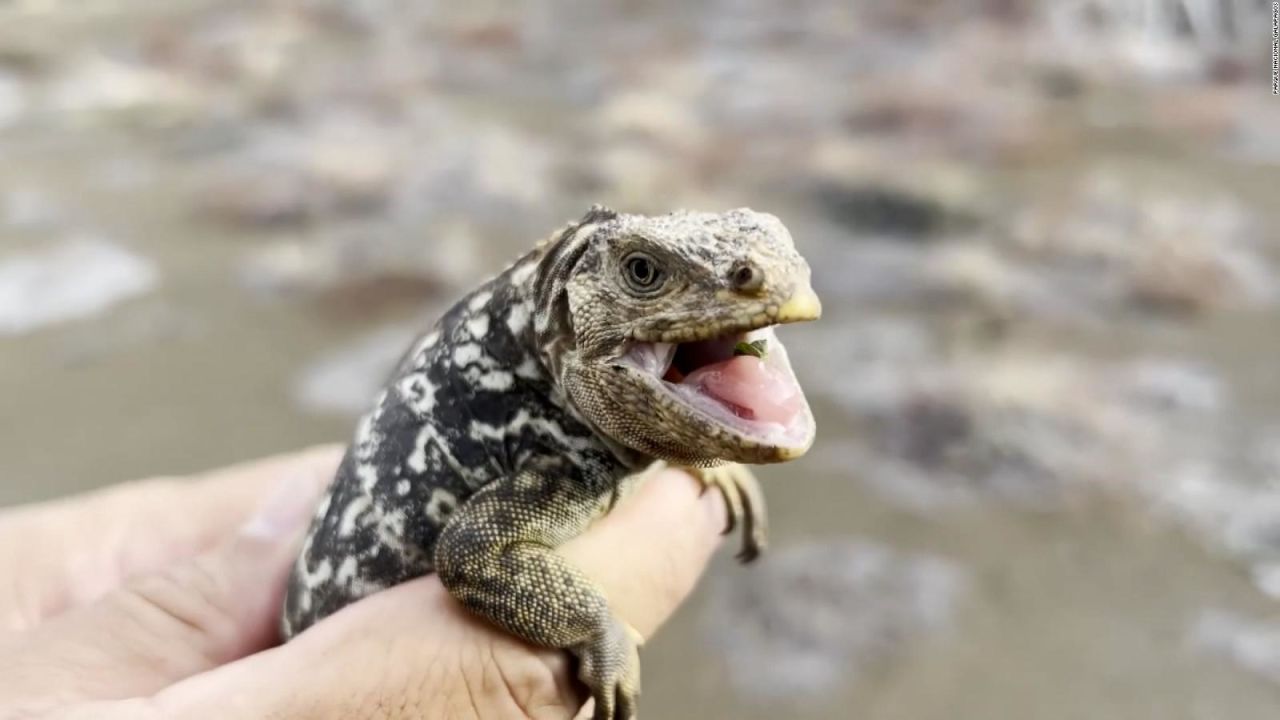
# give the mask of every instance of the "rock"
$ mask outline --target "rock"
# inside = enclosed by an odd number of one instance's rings
[[[265,7],[255,11],[227,6],[207,14],[187,32],[177,32],[152,41],[152,54],[164,56],[167,64],[179,66],[189,73],[209,77],[253,91],[259,92],[273,85],[287,83],[289,71],[298,72],[299,59],[305,51],[305,41],[310,33],[314,36],[319,34],[295,8]]]
[[[1255,110],[1264,119],[1275,120],[1274,116],[1268,118],[1267,103],[1255,103],[1256,95],[1247,87],[1189,84],[1171,87],[1144,99],[1138,108],[1142,114],[1132,121],[1136,126],[1156,128],[1176,135],[1185,141],[1193,141],[1209,147],[1222,147],[1231,143],[1236,133],[1249,127],[1249,110]]]
[[[1263,25],[1266,19],[1260,4],[1222,2],[1218,0],[1167,0],[1149,5],[1092,1],[1045,4],[1045,27],[1035,35],[1048,39],[1034,47],[1039,52],[1107,81],[1142,81],[1163,85],[1188,85],[1214,78],[1212,73],[1224,64],[1257,58],[1265,45],[1267,35],[1254,29]]]
[[[19,79],[0,68],[0,129],[16,124],[24,115],[28,108],[28,94],[25,86]]]
[[[1216,490],[1230,503],[1220,531],[1222,541],[1228,550],[1238,557],[1253,560],[1270,561],[1280,558],[1280,493],[1273,489],[1240,488],[1236,496],[1226,495],[1224,488]]]
[[[277,125],[257,130],[239,153],[211,158],[207,173],[211,177],[194,200],[207,216],[224,223],[247,226],[288,226],[361,220],[387,226],[393,232],[422,231],[425,239],[433,228],[467,222],[487,233],[495,229],[520,231],[523,244],[531,242],[528,228],[546,225],[557,172],[548,144],[516,130],[498,125],[477,125],[456,114],[427,108],[409,121],[390,120],[358,114],[328,113],[295,125]]]
[[[209,94],[207,89],[193,86],[182,76],[148,65],[96,54],[79,59],[48,89],[50,109],[75,121],[93,123],[121,121],[136,125],[164,127],[186,123],[197,118]]]
[[[181,307],[170,305],[159,298],[127,313],[118,319],[113,318],[110,333],[86,332],[71,334],[58,343],[51,356],[61,366],[78,368],[95,365],[125,352],[160,352],[160,346],[180,343],[194,339],[208,331],[204,324]]]
[[[513,259],[527,251],[536,238],[530,236],[531,228],[552,228],[584,211],[576,205],[564,210],[559,202],[559,163],[551,145],[527,133],[499,125],[477,125],[448,113],[414,130],[415,137],[422,132],[423,146],[411,148],[415,159],[401,177],[390,199],[386,217],[396,236],[405,240],[433,267],[456,260],[484,258],[485,252],[494,257],[485,267],[496,271],[506,258]],[[467,238],[473,245],[443,258],[429,258],[436,240]]]
[[[938,235],[973,230],[991,213],[988,205],[990,192],[977,174],[960,164],[927,154],[904,164],[898,153],[876,141],[841,135],[824,134],[819,136],[801,161],[812,178],[805,187],[816,207],[838,225],[857,234],[885,235],[910,239],[932,239]]]
[[[304,369],[293,384],[292,395],[296,404],[305,411],[323,414],[334,414],[353,417],[365,411],[378,395],[397,361],[403,356],[421,329],[397,325],[380,328],[356,339],[316,360]]]
[[[124,155],[103,160],[95,169],[94,176],[95,182],[105,188],[116,191],[142,192],[152,187],[156,181],[157,169],[155,165],[138,157]]]
[[[623,90],[609,97],[597,111],[592,126],[605,136],[616,142],[628,139],[641,140],[667,149],[696,152],[706,145],[708,129],[689,105],[687,96],[698,89],[696,83],[681,79],[678,75],[670,79],[678,86],[695,86],[682,88],[687,92],[680,94],[670,92],[670,85],[663,85],[667,92],[652,88]]]
[[[1234,612],[1213,609],[1202,612],[1189,633],[1189,639],[1192,645],[1203,652],[1229,660],[1242,668],[1271,681],[1280,683],[1280,622],[1247,618]]]
[[[210,217],[232,224],[250,227],[266,227],[296,225],[309,218],[313,210],[305,178],[297,174],[283,172],[265,173],[242,169],[225,168],[220,171],[213,171],[197,201],[201,211]]]
[[[1226,200],[1188,205],[1183,200],[1171,199],[1145,203],[1146,242],[1137,246],[1132,271],[1132,296],[1141,304],[1170,310],[1196,312],[1223,307],[1269,303],[1276,296],[1274,272],[1260,254],[1250,219],[1238,205]]]
[[[1280,600],[1280,562],[1256,563],[1251,569],[1251,576],[1256,587],[1267,596],[1275,600]]]
[[[59,43],[52,33],[33,33],[22,23],[14,23],[0,25],[0,71],[11,71],[16,74],[35,76],[46,70],[65,47],[65,43]]]
[[[66,218],[66,212],[57,202],[42,189],[32,188],[17,188],[0,194],[0,216],[9,227],[25,230],[50,230],[63,223]]]
[[[925,257],[922,278],[930,291],[938,295],[944,304],[961,303],[977,307],[995,316],[1008,316],[1017,311],[1044,304],[1037,279],[1012,262],[989,243],[978,241],[952,241],[940,246]]]
[[[367,120],[341,116],[324,119],[312,126],[300,128],[273,127],[259,131],[246,149],[231,158],[218,158],[209,169],[209,176],[196,201],[209,217],[234,224],[249,226],[273,226],[297,224],[314,219],[366,215],[384,208],[400,171],[402,134]]]
[[[655,211],[671,203],[671,198],[690,199],[704,183],[716,146],[697,103],[704,79],[682,63],[662,63],[634,87],[613,90],[595,110],[585,131],[590,150],[575,160],[573,169],[589,180],[590,192],[619,207],[625,207],[637,212]]]
[[[1151,455],[1159,434],[1147,419],[1111,403],[1087,367],[1070,361],[1015,357],[964,361],[914,387],[908,383],[900,400],[873,419],[877,446],[891,458],[879,480],[881,488],[907,478],[929,477],[929,483],[944,492],[962,498],[972,493],[1036,507],[1056,507],[1081,489],[1113,487],[1117,480],[1131,480]]]
[[[453,224],[439,226],[430,240],[424,240],[417,234],[399,230],[393,226],[375,224],[369,225],[342,226],[308,239],[276,241],[250,251],[240,267],[239,278],[242,285],[259,294],[306,293],[342,294],[343,290],[378,283],[404,281],[419,288],[423,297],[433,296],[444,290],[459,288],[463,282],[474,277],[478,261],[475,250],[483,244],[470,226]]]
[[[1266,423],[1256,427],[1252,439],[1253,445],[1250,449],[1249,456],[1263,477],[1280,478],[1280,427],[1275,419],[1269,419]]]
[[[492,211],[499,206],[526,210],[549,204],[555,187],[547,180],[555,178],[558,161],[554,152],[557,148],[545,140],[513,126],[494,124],[474,125],[457,116],[440,119],[442,129],[466,140],[449,139],[434,149],[438,164],[431,169],[433,177],[425,182],[437,186],[439,198],[446,201],[461,197],[474,205],[477,210]],[[536,176],[541,182],[529,182]],[[447,187],[452,193],[443,192]]]
[[[1134,406],[1156,413],[1185,415],[1189,414],[1202,415],[1215,413],[1224,406],[1226,389],[1223,379],[1207,366],[1171,358],[1148,357],[1136,360],[1119,369],[1116,374],[1117,392]]]
[[[1225,135],[1224,150],[1230,159],[1247,164],[1280,165],[1280,138],[1274,130],[1280,123],[1280,110],[1271,97],[1261,97],[1246,85],[1242,92],[1243,97],[1232,98],[1233,102],[1229,105],[1231,116],[1230,130]]]
[[[643,144],[631,143],[611,146],[590,157],[591,166],[588,171],[595,180],[601,195],[608,198],[613,205],[657,213],[662,206],[661,199],[665,197],[687,197],[693,190],[688,168],[679,162],[673,162],[670,154],[659,148]]]
[[[1117,400],[1146,415],[1162,435],[1161,449],[1150,458],[1149,466],[1131,480],[1153,513],[1186,525],[1210,551],[1228,556],[1246,566],[1260,592],[1280,599],[1280,491],[1273,482],[1277,475],[1277,430],[1273,427],[1257,427],[1253,422],[1239,422],[1244,413],[1229,413],[1222,379],[1194,364],[1174,364],[1165,361],[1141,361],[1115,376]]]
[[[1276,297],[1275,269],[1262,250],[1260,222],[1229,195],[1196,196],[1135,185],[1111,174],[1097,173],[1074,192],[1052,197],[1016,217],[1009,231],[1013,251],[1056,284],[1059,295],[1106,310],[1122,305],[1176,316],[1270,304]]]
[[[421,30],[421,26],[428,12],[427,8],[401,2],[397,0],[361,0],[354,2],[343,0],[304,0],[298,5],[309,13],[329,23],[345,28],[373,33],[379,32],[386,33],[397,27]],[[437,11],[444,12],[443,7]]]
[[[764,558],[752,572],[720,575],[710,590],[702,624],[709,643],[719,649],[728,679],[744,697],[768,701],[800,701],[847,688],[852,679],[894,660],[919,638],[948,627],[968,583],[966,571],[951,561],[932,556],[905,553],[871,542],[840,539],[783,547]]]
[[[814,197],[820,207],[835,221],[857,233],[881,234],[911,238],[920,238],[935,235],[942,231],[949,222],[949,213],[940,204],[909,193],[884,187],[868,186],[841,187],[822,182],[814,191]]]
[[[1043,92],[1040,77],[1041,63],[1027,63],[1034,52],[1034,32],[1004,23],[976,21],[970,17],[952,24],[939,23],[940,15],[931,11],[931,28],[920,34],[891,35],[878,40],[891,47],[883,47],[876,60],[886,64],[866,74],[844,92],[844,126],[854,135],[876,140],[902,162],[901,172],[911,169],[916,158],[927,159],[938,155],[969,158],[979,162],[1024,160],[1065,145],[1069,126],[1056,115],[1050,96]]]
[[[924,512],[964,503],[994,501],[1041,509],[1057,509],[1088,492],[1100,491],[1183,507],[1172,499],[1171,477],[1235,453],[1219,430],[1228,399],[1224,380],[1208,366],[1175,358],[1149,357],[1130,362],[1106,363],[1081,357],[1029,353],[1006,339],[996,347],[954,346],[939,327],[901,320],[861,318],[843,325],[789,330],[807,351],[793,359],[813,398],[832,402],[850,426],[844,441],[815,447],[814,460],[842,468],[859,467],[859,477],[888,499],[909,510]],[[1234,476],[1227,473],[1220,482],[1231,482]]]
[[[340,131],[319,140],[309,148],[305,162],[306,173],[332,195],[332,205],[355,210],[376,210],[381,206],[386,195],[390,190],[397,163],[393,149],[389,144],[359,137],[357,132]]]
[[[77,237],[40,250],[10,256],[0,261],[0,335],[19,335],[49,325],[94,316],[127,299],[150,292],[158,283],[158,271],[152,262],[102,238]]]

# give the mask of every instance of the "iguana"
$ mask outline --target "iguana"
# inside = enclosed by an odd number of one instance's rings
[[[740,463],[779,463],[805,454],[815,434],[813,417],[771,326],[819,318],[821,305],[810,285],[810,270],[777,217],[743,208],[718,214],[682,211],[660,216],[621,214],[598,205],[459,301],[410,349],[358,428],[327,495],[321,503],[289,581],[281,627],[286,638],[370,593],[434,571],[451,594],[469,609],[528,642],[568,650],[578,659],[578,675],[595,700],[595,720],[633,718],[639,689],[638,635],[613,615],[599,587],[554,551],[610,509],[631,477],[658,460],[684,468],[721,493],[728,506],[728,531],[743,527],[742,561],[754,559],[766,544],[765,506],[757,480]],[[757,356],[734,351],[741,342],[769,350]]]

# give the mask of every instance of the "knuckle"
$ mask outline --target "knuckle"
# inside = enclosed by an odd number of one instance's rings
[[[171,640],[176,634],[185,647],[201,656],[208,663],[223,662],[237,635],[238,624],[229,604],[225,586],[215,561],[202,557],[130,583],[125,589],[125,601],[137,619],[152,636]]]
[[[532,651],[523,647],[516,653],[505,652],[503,647],[493,647],[476,660],[481,666],[476,673],[468,673],[469,677],[476,678],[479,686],[471,691],[472,698],[490,696],[490,707],[513,707],[516,711],[515,716],[535,720],[561,720],[572,716],[580,704],[581,699],[569,676],[566,652],[552,650]],[[476,707],[478,715],[485,718],[483,707]],[[493,691],[483,692],[484,688],[493,688],[498,693],[495,698]]]

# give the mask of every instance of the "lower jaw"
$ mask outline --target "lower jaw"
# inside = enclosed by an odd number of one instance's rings
[[[755,465],[777,464],[797,459],[806,454],[810,448],[810,444],[790,446],[761,445],[746,441],[725,438],[720,441],[721,448],[707,459]]]
[[[695,388],[667,383],[664,390],[673,396],[670,401],[676,403],[682,413],[691,416],[691,425],[706,425],[710,435],[722,438],[729,443],[748,449],[780,453],[790,453],[796,456],[803,454],[811,444],[813,435],[813,422],[811,413],[807,408],[787,425],[753,420],[735,415],[734,409],[717,399],[702,394]]]
[[[657,455],[673,463],[695,465],[707,462],[725,461],[749,464],[773,464],[793,460],[806,454],[814,439],[814,423],[808,407],[788,431],[775,423],[773,433],[754,431],[740,426],[743,421],[732,424],[717,419],[698,407],[691,407],[680,399],[668,396],[659,399],[660,404],[667,404],[669,409],[663,415],[683,419],[678,421],[686,430],[658,441]]]

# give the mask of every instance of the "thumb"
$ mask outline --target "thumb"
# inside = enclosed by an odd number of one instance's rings
[[[276,644],[277,624],[287,572],[297,551],[298,539],[316,501],[323,477],[315,473],[286,477],[252,517],[234,535],[209,552],[150,575],[137,578],[90,605],[67,613],[0,646],[0,700],[39,707],[80,700],[107,699],[150,694],[176,681]],[[201,508],[182,508],[183,512],[199,513]]]

